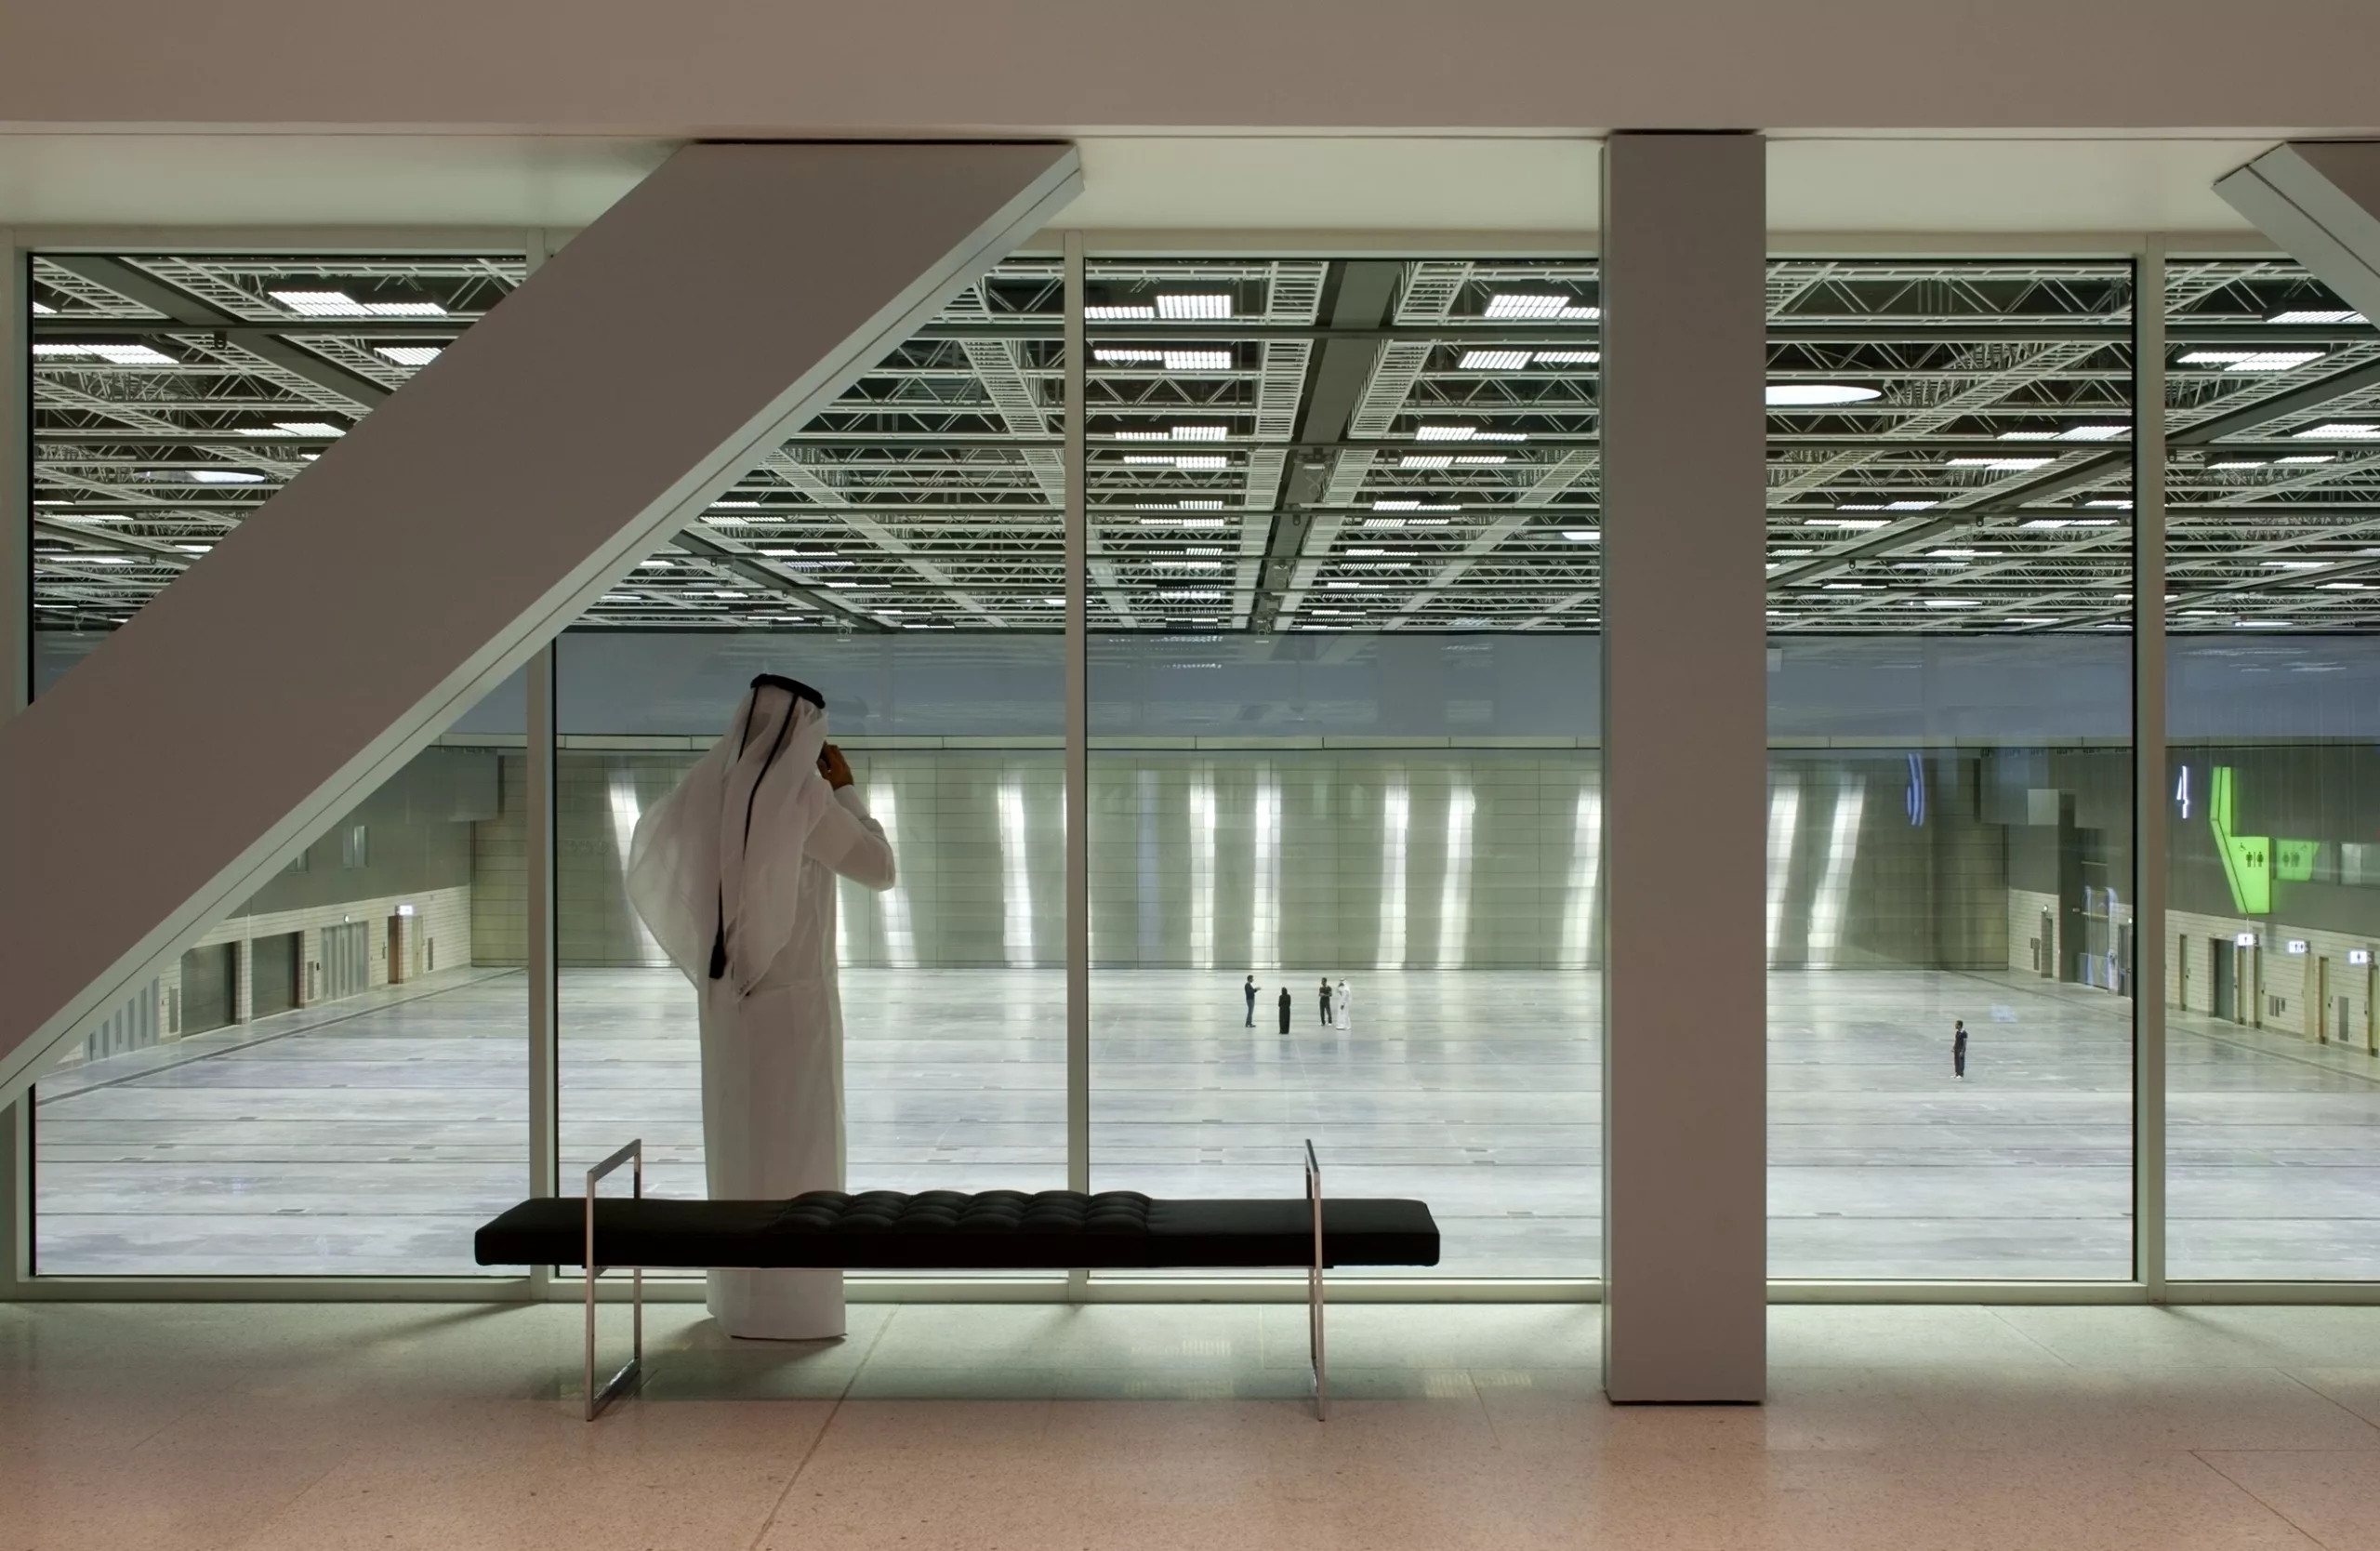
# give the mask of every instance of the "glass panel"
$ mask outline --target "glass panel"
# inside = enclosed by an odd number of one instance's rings
[[[756,673],[786,674],[824,692],[830,738],[847,753],[859,800],[892,842],[898,881],[879,893],[845,880],[833,890],[839,927],[826,974],[840,985],[849,1188],[1044,1189],[1065,1186],[1062,638],[1055,606],[1063,555],[1059,274],[1054,261],[1012,260],[960,293],[926,331],[901,347],[603,600],[560,644],[558,787],[562,1168],[564,1181],[632,1137],[642,1137],[654,1193],[699,1198],[707,1188],[696,995],[629,906],[622,869],[640,820],[721,736]]]
[[[473,1274],[470,1231],[525,1186],[526,991],[518,973],[526,921],[521,872],[522,692],[516,679],[313,842],[307,854],[102,1020],[36,1094],[34,1253],[40,1271],[60,1274]],[[135,255],[44,254],[33,259],[35,694],[42,693],[522,279],[519,255]]]
[[[1770,782],[1769,813],[1770,1270],[1779,1278],[2124,1278],[2130,1276],[2130,267],[2082,264],[1795,260],[1770,265]]]
[[[2168,1270],[2175,1279],[2311,1279],[2380,1278],[2374,1200],[2380,1200],[2380,1036],[2374,1036],[2373,958],[2380,940],[2380,762],[2375,762],[2380,595],[2373,583],[2380,405],[2366,386],[2267,414],[2258,407],[2380,359],[2380,335],[2335,296],[2292,262],[2175,258],[2168,277],[2169,889],[2165,935],[2168,1041]]]
[[[163,255],[41,254],[33,259],[36,694],[214,545],[514,287],[525,274],[520,255]]]
[[[34,1093],[35,1270],[55,1275],[479,1275],[470,1242],[476,1226],[521,1197],[528,1181],[522,684],[516,676],[312,842],[305,854],[101,1020]]]
[[[1094,1186],[1169,1196],[1296,1196],[1302,1141],[1314,1140],[1331,1194],[1426,1199],[1446,1234],[1440,1276],[1590,1278],[1600,1274],[1597,696],[1596,269],[1583,260],[1093,260],[1091,419],[1092,1151]]]

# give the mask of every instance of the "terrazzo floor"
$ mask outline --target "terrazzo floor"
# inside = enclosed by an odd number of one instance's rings
[[[37,1266],[60,1274],[470,1274],[470,1228],[525,1192],[525,981],[516,974],[466,971],[60,1072],[40,1086],[36,1126]],[[1333,1193],[1417,1195],[1430,1200],[1447,1233],[1440,1276],[1588,1279],[1599,1270],[1599,983],[1591,973],[1363,974],[1351,1028],[1324,1027],[1301,974],[1289,1038],[1275,1031],[1268,996],[1248,1029],[1236,974],[1107,971],[1093,975],[1093,1186],[1170,1194],[1296,1194],[1300,1143],[1314,1139]],[[1921,972],[1777,973],[1769,1027],[1771,1273],[1787,1278],[2122,1278],[2130,1269],[2129,1005],[2101,993],[2020,977]],[[2380,1279],[2380,1060],[2177,1014],[2170,1044],[2172,1272],[2218,1279]],[[1064,975],[1055,970],[846,972],[851,1179],[865,1187],[1056,1187],[1064,1185]],[[561,1101],[564,1180],[632,1135],[644,1138],[655,1191],[693,1195],[702,1186],[691,993],[668,971],[571,971],[562,978]],[[1950,1076],[1947,1030],[1958,1016],[1975,1032],[1968,1077]]]
[[[860,1306],[841,1345],[728,1343],[690,1306],[652,1310],[649,1383],[591,1425],[577,1418],[577,1314],[566,1306],[0,1305],[0,1543],[14,1551],[458,1551],[548,1544],[588,1551],[699,1547],[736,1551],[2370,1551],[2380,1546],[2380,1309],[1781,1306],[1769,1311],[1770,1394],[1764,1407],[1612,1407],[1598,1396],[1599,1312],[1592,1306],[1344,1306],[1332,1314],[1333,1415],[1317,1423],[1305,1399],[1301,1308],[1275,1306]]]

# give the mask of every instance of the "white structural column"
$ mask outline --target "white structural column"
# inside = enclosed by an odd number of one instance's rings
[[[2153,245],[2137,256],[2135,290],[2134,630],[2133,721],[2135,770],[2132,895],[2134,916],[2132,976],[2135,1049],[2135,1275],[2152,1302],[2163,1302],[2166,1291],[2166,1007],[2165,1002],[2167,831],[2165,528],[2165,253]]]
[[[1765,820],[1764,142],[1751,135],[1615,134],[1605,150],[1603,281],[1605,999],[1605,1388],[1620,1402],[1756,1402],[1765,1393]]]
[[[695,145],[675,154],[0,734],[0,1099],[17,1092],[50,1048],[231,907],[317,830],[377,786],[642,557],[928,318],[948,295],[1047,221],[1080,184],[1075,152],[1060,144]]]
[[[30,258],[10,229],[0,227],[0,726],[4,726],[29,700],[32,680]],[[8,1300],[30,1264],[30,1224],[24,1213],[25,1183],[30,1177],[30,1135],[18,1103],[0,1103],[0,1302]]]

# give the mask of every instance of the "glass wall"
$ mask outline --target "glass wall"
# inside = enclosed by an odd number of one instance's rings
[[[2166,930],[2169,1268],[2175,1279],[2310,1280],[2380,1278],[2380,1036],[2374,1036],[2373,960],[2380,942],[2380,763],[2375,763],[2375,553],[2380,400],[2350,377],[2344,392],[2320,387],[2380,358],[2380,334],[2294,263],[2175,258],[2168,277],[2169,826]]]
[[[696,995],[628,905],[622,870],[639,820],[721,736],[756,673],[789,675],[824,692],[831,738],[848,756],[859,802],[890,839],[898,874],[889,890],[840,883],[835,959],[844,1026],[847,1174],[853,1189],[1046,1189],[1066,1186],[1062,612],[1063,518],[1061,290],[1055,263],[1018,258],[984,277],[618,587],[559,643],[557,786],[561,1168],[566,1182],[633,1136],[644,1140],[650,1190],[699,1198],[706,1186]]]
[[[1769,270],[1770,817],[1768,853],[1770,1268],[1775,1277],[1836,1279],[2128,1278],[2131,1274],[2131,1118],[2130,267],[2099,263],[1924,263],[1794,258]]]
[[[1091,263],[1091,1157],[1094,1186],[1164,1195],[1273,1196],[1298,1190],[1302,1143],[1313,1140],[1333,1193],[1426,1198],[1446,1234],[1440,1276],[1591,1278],[1600,1273],[1597,677],[1596,274],[1592,263],[1369,259]]]
[[[471,1230],[526,1187],[526,986],[519,971],[526,903],[522,867],[522,701],[518,681],[489,695],[468,733],[444,736],[314,839],[304,855],[115,1008],[38,1084],[33,1101],[35,1270],[49,1274],[472,1274]],[[520,256],[142,255],[37,256],[33,280],[35,694],[46,689],[522,279]]]

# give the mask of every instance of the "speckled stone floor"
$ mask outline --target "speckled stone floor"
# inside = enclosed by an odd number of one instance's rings
[[[564,1306],[0,1305],[0,1544],[14,1551],[453,1551],[549,1545],[593,1551],[694,1547],[736,1551],[2221,1551],[2380,1547],[2380,1308],[1781,1307],[1770,1311],[1771,1393],[1765,1407],[1615,1409],[1598,1397],[1598,1311],[1590,1306],[1344,1306],[1332,1314],[1335,1405],[1327,1424],[1305,1402],[1302,1309],[1275,1306],[861,1306],[839,1346],[729,1344],[688,1305],[653,1311],[650,1382],[592,1425],[577,1419],[577,1312]]]

